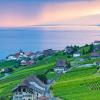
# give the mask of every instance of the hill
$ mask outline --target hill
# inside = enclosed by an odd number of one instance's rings
[[[61,76],[59,80],[53,85],[52,90],[54,95],[61,98],[63,100],[99,100],[100,98],[100,94],[99,96],[100,92],[100,72],[99,75],[97,74],[96,73],[97,70],[95,66],[94,67],[84,68],[75,68],[71,71]]]
[[[56,80],[54,84],[52,85],[51,90],[54,96],[61,98],[63,100],[98,100],[100,99],[100,95],[97,94],[100,94],[100,71],[97,72],[97,66],[94,66],[93,63],[100,59],[100,58],[93,58],[93,59],[89,57],[89,54],[83,55],[79,57],[75,57],[75,58],[71,56],[67,56],[64,51],[60,51],[51,56],[43,58],[43,59],[38,60],[38,62],[36,65],[24,66],[18,66],[18,62],[12,61],[5,61],[2,63],[0,63],[0,69],[4,68],[8,68],[9,67],[13,68],[13,72],[8,76],[3,79],[0,80],[0,95],[1,97],[5,97],[7,98],[3,100],[10,100],[10,99],[12,96],[12,89],[17,85],[23,80],[27,77],[33,74],[36,75],[42,74],[46,73],[46,76],[49,80],[56,76],[57,75],[53,72],[49,70],[53,67],[56,61],[56,60],[60,58],[65,59],[70,62],[72,69],[68,72],[64,74],[57,80]],[[82,47],[81,50],[83,49]],[[88,63],[88,67],[87,65]],[[17,66],[19,67],[16,67]]]
[[[1,80],[0,81],[0,96],[6,97],[7,100],[9,100],[11,98],[12,94],[12,89],[17,85],[24,79],[29,76],[33,74],[35,75],[40,74],[42,74],[46,72],[53,67],[56,60],[56,59],[61,58],[67,58],[65,57],[67,56],[62,54],[64,53],[60,52],[59,53],[50,57],[46,57],[42,60],[38,61],[39,62],[35,65],[27,66],[21,66],[17,68],[14,68],[14,71],[8,76]],[[12,67],[13,69],[13,65],[17,63],[13,62],[6,62],[6,61],[1,64],[6,67],[6,68],[8,67]]]

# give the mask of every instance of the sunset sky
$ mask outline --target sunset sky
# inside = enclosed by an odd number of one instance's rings
[[[70,25],[68,24],[73,25],[93,25],[100,24],[100,0],[0,0],[0,27],[20,27],[27,26],[44,25]]]

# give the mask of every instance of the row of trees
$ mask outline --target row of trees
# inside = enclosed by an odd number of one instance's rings
[[[88,45],[87,43],[86,45],[80,48],[80,53],[83,55],[88,54],[94,51],[94,45],[92,44]]]

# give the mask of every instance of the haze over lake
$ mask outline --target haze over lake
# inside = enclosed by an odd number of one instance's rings
[[[42,27],[23,28],[0,28],[0,58],[3,58],[8,55],[14,53],[20,49],[22,49],[26,51],[28,51],[32,50],[33,52],[51,48],[54,49],[63,49],[68,45],[83,45],[87,43],[91,43],[95,40],[99,40],[100,36],[100,32],[99,27],[93,27],[95,26],[90,27],[84,26],[86,27],[78,26],[70,26],[64,27],[66,26],[58,27],[60,26],[56,27],[44,27],[40,26]]]

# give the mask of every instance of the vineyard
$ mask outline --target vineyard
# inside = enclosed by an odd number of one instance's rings
[[[94,67],[90,67],[92,68],[83,68],[85,69],[81,68],[77,69],[77,71],[74,71],[74,70],[63,75],[62,76],[53,86],[52,88],[53,92],[54,95],[61,98],[63,100],[99,100],[100,98],[100,76],[95,74],[96,70],[96,68]]]

